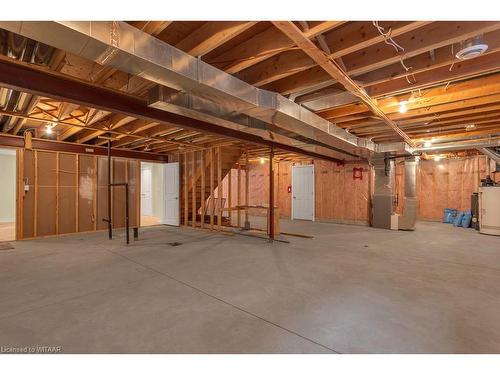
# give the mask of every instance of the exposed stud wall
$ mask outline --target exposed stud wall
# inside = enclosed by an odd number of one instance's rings
[[[24,149],[19,152],[20,177],[18,181],[21,198],[18,222],[22,224],[18,234],[18,239],[106,229],[107,223],[101,220],[107,217],[107,158],[69,153],[44,151],[35,151]],[[137,226],[139,210],[139,175],[140,161],[113,158],[112,170],[114,182],[129,182],[129,199],[130,227]],[[117,229],[125,226],[125,187],[115,187],[112,195],[113,225]],[[24,183],[27,182],[29,190],[24,192]]]

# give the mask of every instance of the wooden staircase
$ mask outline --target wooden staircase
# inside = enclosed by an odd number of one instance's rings
[[[196,216],[196,226],[201,222],[202,194],[207,202],[205,208],[206,212],[205,217],[207,221],[210,214],[210,202],[209,197],[213,197],[218,195],[218,183],[219,179],[218,172],[220,160],[220,169],[221,173],[220,178],[221,183],[238,161],[243,153],[240,148],[230,147],[214,147],[214,148],[184,154],[181,158],[181,223],[185,225],[193,225],[192,218]],[[218,213],[215,201],[214,203],[214,225],[217,225],[217,217]],[[226,201],[222,208],[224,209],[229,206],[229,202]],[[228,195],[223,192],[223,196]]]

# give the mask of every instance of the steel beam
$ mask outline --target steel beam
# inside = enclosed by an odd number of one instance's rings
[[[229,138],[238,139],[248,143],[273,147],[286,151],[335,162],[339,162],[339,159],[290,145],[286,145],[268,140],[252,134],[216,125],[205,121],[194,119],[178,114],[167,112],[147,106],[147,100],[109,89],[57,73],[6,58],[1,57],[0,62],[0,85],[9,88],[80,105],[117,113],[121,113],[142,119],[156,121],[173,124],[182,128],[191,129]]]

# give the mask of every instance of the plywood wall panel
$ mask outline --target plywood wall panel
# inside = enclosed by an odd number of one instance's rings
[[[340,165],[339,164],[321,160],[315,160],[315,201],[316,219],[320,221],[332,221],[350,223],[360,223],[364,224],[368,222],[369,180],[369,169],[368,165],[363,163]],[[362,179],[353,179],[353,168],[363,168]]]
[[[52,152],[36,151],[37,165],[37,174],[36,225],[36,236],[56,235],[57,232],[56,227],[57,215],[56,217],[57,201],[57,154]]]
[[[103,220],[108,218],[108,188],[107,186],[108,182],[107,171],[108,161],[106,157],[98,157],[97,178],[97,229],[105,229],[108,227],[108,223]]]
[[[18,154],[22,161],[20,165],[20,208],[22,220],[19,238],[25,238],[106,229],[108,224],[101,219],[107,218],[107,157],[101,157],[44,151],[21,150]],[[115,159],[112,165],[112,172],[116,182],[129,182],[130,226],[136,226],[138,222],[140,175],[140,162],[137,160]],[[116,187],[122,190],[113,194],[112,203],[116,219],[115,227],[122,227],[125,223],[125,187]],[[23,195],[24,181],[29,185],[29,190]]]
[[[58,234],[71,233],[77,231],[77,198],[77,189],[76,182],[77,172],[76,155],[74,154],[59,153],[58,186]]]
[[[78,232],[93,231],[96,219],[95,207],[97,207],[96,202],[97,197],[96,182],[96,156],[79,155],[78,160],[79,171],[78,172]]]
[[[130,227],[134,227],[139,225],[139,217],[140,209],[139,205],[140,199],[139,200],[140,192],[140,162],[133,160],[127,160],[127,181],[129,185],[129,223]]]
[[[419,164],[418,173],[417,189],[418,199],[418,218],[425,220],[441,220],[444,208],[450,208],[460,210],[470,210],[470,198],[473,192],[477,192],[479,184],[479,180],[485,176],[485,156],[476,156],[474,157],[452,159],[445,159],[437,161],[431,160],[421,160]]]
[[[279,208],[280,217],[285,218],[291,218],[291,193],[288,192],[288,187],[291,186],[291,162],[279,162],[276,168],[278,175],[276,179],[278,187],[277,198]]]

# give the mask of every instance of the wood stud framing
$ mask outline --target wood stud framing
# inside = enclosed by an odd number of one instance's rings
[[[220,231],[222,228],[222,224],[223,206],[222,201],[223,197],[222,176],[222,159],[221,148],[217,146],[217,195],[218,197],[217,202],[218,202],[217,206],[218,210],[217,215],[217,229]]]

